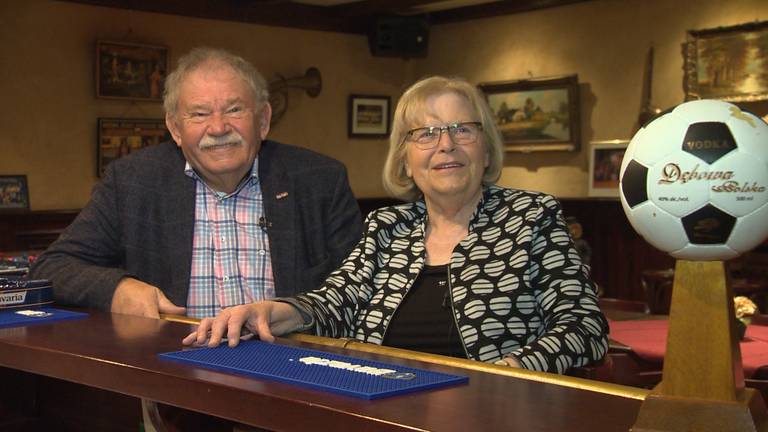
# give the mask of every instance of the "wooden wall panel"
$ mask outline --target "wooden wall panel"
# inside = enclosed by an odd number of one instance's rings
[[[592,199],[588,198],[574,199],[566,198],[561,200],[565,216],[575,216],[583,226],[584,238],[589,244],[592,250],[592,278],[603,288],[604,296],[635,300],[645,300],[640,283],[640,272],[646,269],[661,269],[673,267],[675,261],[666,254],[653,248],[634,231],[625,216],[618,200],[612,199]],[[60,211],[37,211],[0,215],[0,251],[18,251],[42,249],[46,248],[74,218],[78,214],[78,210],[64,210]],[[357,200],[364,216],[373,209],[400,202],[390,198],[365,198]]]
[[[584,233],[583,237],[589,244],[592,250],[591,268],[593,280],[601,286],[605,296],[633,300],[645,300],[640,281],[640,273],[647,269],[662,269],[674,267],[674,259],[667,254],[656,249],[636,233],[629,223],[618,199],[581,198],[583,199],[561,199],[564,215],[576,217],[582,225]]]

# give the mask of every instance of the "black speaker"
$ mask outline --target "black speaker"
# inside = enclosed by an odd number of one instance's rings
[[[422,58],[427,56],[429,25],[426,19],[419,16],[407,17],[393,16],[389,17],[379,17],[375,18],[371,29],[368,35],[370,51],[373,56],[411,58]]]

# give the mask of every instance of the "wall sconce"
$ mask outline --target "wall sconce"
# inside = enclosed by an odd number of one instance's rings
[[[303,76],[287,79],[279,75],[277,79],[269,83],[268,87],[270,95],[269,102],[272,108],[272,115],[270,123],[272,125],[277,123],[288,108],[288,94],[287,90],[293,88],[305,90],[307,95],[314,98],[320,94],[322,87],[321,71],[314,67],[308,68]]]

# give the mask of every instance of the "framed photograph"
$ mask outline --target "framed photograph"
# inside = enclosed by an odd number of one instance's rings
[[[701,99],[718,99],[735,102],[768,100],[768,25],[767,21],[710,29],[688,31],[687,40],[684,46],[684,86],[686,100]]]
[[[19,211],[29,211],[29,195],[26,175],[0,175],[0,212]]]
[[[101,177],[107,165],[111,162],[144,147],[157,144],[170,137],[163,119],[140,119],[118,118],[98,118],[97,176]]]
[[[590,143],[589,176],[589,188],[588,192],[589,196],[608,197],[619,197],[619,178],[622,161],[629,142],[628,140],[610,140],[608,141],[594,141]]]
[[[168,70],[168,51],[167,47],[125,43],[119,42],[97,41],[96,48],[96,96],[102,98],[161,101],[165,78]]]
[[[351,137],[387,137],[389,133],[390,123],[390,98],[387,96],[378,96],[350,95],[349,101],[348,135]]]
[[[523,152],[542,151],[578,151],[580,144],[579,98],[577,74],[563,77],[502,82],[482,83],[477,86],[483,91],[494,114],[507,151]]]

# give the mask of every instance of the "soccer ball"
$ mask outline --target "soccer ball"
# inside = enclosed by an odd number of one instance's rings
[[[768,235],[768,125],[761,119],[729,103],[713,100],[701,100],[684,103],[660,115],[637,132],[629,144],[622,161],[620,176],[620,194],[622,206],[633,228],[651,244],[679,259],[696,260],[725,260],[733,258],[759,245]]]

